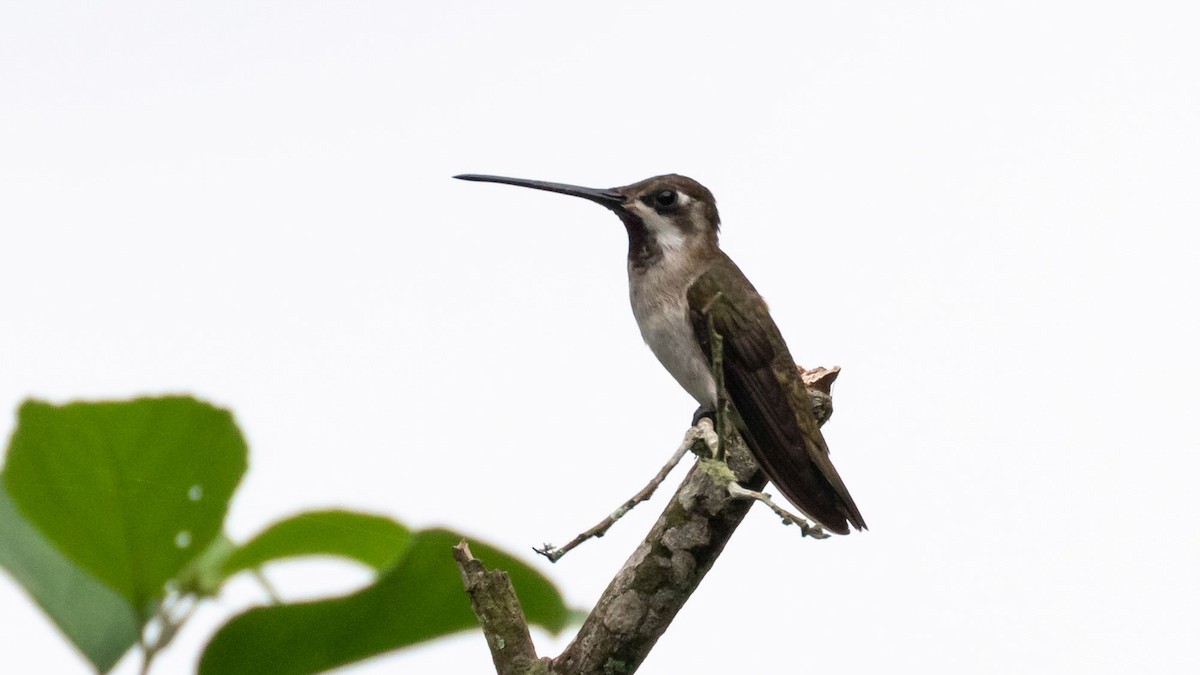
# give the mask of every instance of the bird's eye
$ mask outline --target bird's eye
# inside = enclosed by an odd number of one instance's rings
[[[677,200],[677,193],[673,190],[665,189],[658,192],[654,195],[654,202],[657,207],[670,207],[676,204]]]

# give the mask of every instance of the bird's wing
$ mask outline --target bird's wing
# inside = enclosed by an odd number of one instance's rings
[[[798,508],[833,533],[848,534],[850,524],[860,530],[867,526],[828,456],[828,451],[802,380],[783,339],[759,296],[734,264],[725,257],[720,274],[741,276],[740,283],[717,283],[719,271],[710,269],[688,288],[689,320],[707,358],[712,361],[710,329],[722,337],[723,374],[729,399],[744,424],[743,437],[772,483]]]

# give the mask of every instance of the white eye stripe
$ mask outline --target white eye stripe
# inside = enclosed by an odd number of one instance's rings
[[[687,205],[692,199],[685,193],[676,191],[677,201],[680,206]]]
[[[648,228],[653,234],[656,240],[663,248],[670,249],[682,248],[686,241],[683,233],[670,218],[662,216],[651,210],[643,219]]]

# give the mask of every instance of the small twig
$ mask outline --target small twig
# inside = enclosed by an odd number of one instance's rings
[[[700,312],[708,329],[708,364],[713,373],[713,380],[716,385],[716,410],[712,412],[716,422],[716,437],[718,441],[713,457],[714,460],[725,461],[725,441],[728,436],[730,404],[725,388],[725,337],[722,337],[713,321],[713,306],[724,298],[724,293],[718,291],[701,307]]]
[[[138,643],[143,655],[141,666],[139,670],[140,675],[147,675],[157,654],[164,646],[164,638],[167,633],[167,625],[169,621],[169,611],[167,607],[167,600],[165,599],[160,603],[155,613],[143,627],[138,637]],[[158,628],[159,632],[152,643],[147,637],[147,632],[152,626]]]
[[[152,648],[152,646],[147,643],[143,637],[139,637],[139,645],[143,656],[141,665],[139,669],[139,675],[148,675],[152,663],[157,653],[157,649]]]
[[[156,656],[172,642],[182,627],[191,617],[198,607],[198,603],[193,601],[185,610],[177,616],[173,616],[174,610],[191,596],[175,596],[175,603],[171,603],[169,598],[164,599],[159,605],[158,609],[139,635],[138,644],[144,656],[139,671],[140,675],[147,675]],[[159,632],[154,641],[149,641],[146,636],[146,629],[152,624],[156,625]]]
[[[256,567],[251,570],[252,574],[263,588],[267,595],[272,605],[282,605],[283,601],[277,591],[269,581],[266,576],[261,567]]]
[[[498,675],[535,675],[549,673],[549,659],[538,659],[528,628],[525,617],[508,574],[503,571],[486,569],[472,554],[465,539],[453,548],[453,553],[474,611],[484,632]]]
[[[545,544],[540,548],[534,548],[535,552],[546,557],[552,562],[556,562],[568,552],[590,539],[603,537],[612,526],[638,504],[648,500],[683,457],[699,441],[703,441],[710,447],[714,446],[712,424],[706,419],[702,419],[697,425],[689,429],[685,434],[683,441],[668,461],[651,480],[646,486],[593,527],[579,534],[567,544],[561,547]]]
[[[716,389],[716,409],[714,413],[716,424],[716,433],[718,441],[713,458],[719,461],[724,461],[726,454],[726,440],[729,434],[728,403],[728,398],[725,386],[723,355],[723,336],[716,330],[712,315],[708,313],[706,319],[710,343],[710,365]],[[712,303],[720,297],[719,292],[705,308],[706,314]]]
[[[824,539],[830,536],[820,527],[809,522],[803,517],[793,514],[779,506],[774,502],[769,494],[744,488],[732,480],[728,483],[727,488],[731,496],[738,499],[751,499],[759,501],[765,504],[782,519],[784,525],[795,524],[799,526],[802,536],[809,536],[816,539]]]

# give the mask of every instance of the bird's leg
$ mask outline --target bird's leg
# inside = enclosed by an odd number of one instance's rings
[[[534,551],[555,562],[568,552],[589,539],[602,537],[616,522],[640,502],[648,500],[671,471],[693,447],[701,443],[709,447],[710,452],[714,452],[718,442],[712,427],[712,421],[705,418],[687,431],[681,444],[668,461],[647,485],[593,527],[578,535],[566,545],[559,548],[547,543]]]
[[[733,497],[739,499],[753,499],[763,502],[782,519],[785,525],[795,524],[799,526],[802,536],[808,536],[818,539],[829,538],[828,534],[818,525],[813,524],[804,518],[791,513],[776,504],[768,494],[748,489],[743,487],[735,481],[730,481],[727,487],[729,494]]]

